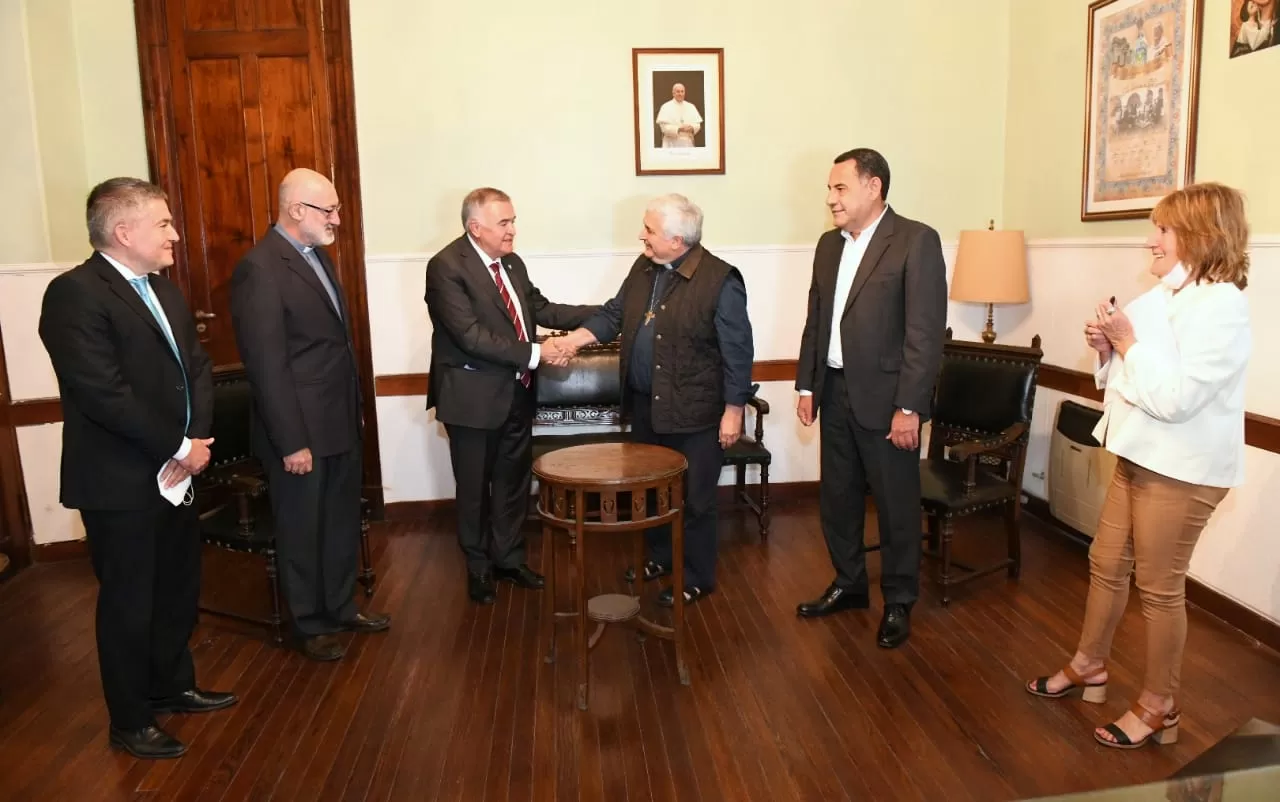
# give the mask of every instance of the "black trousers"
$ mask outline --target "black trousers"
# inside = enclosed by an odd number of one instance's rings
[[[485,574],[493,568],[514,569],[526,562],[525,540],[521,530],[527,515],[532,479],[532,442],[531,435],[534,399],[531,391],[516,381],[512,404],[504,421],[498,429],[484,429],[446,424],[456,489],[457,536],[470,574]]]
[[[719,424],[704,430],[681,434],[661,434],[653,431],[651,405],[647,394],[631,391],[631,437],[636,442],[663,446],[680,452],[688,462],[685,483],[684,542],[685,583],[687,587],[698,587],[707,592],[715,587],[718,550],[718,528],[717,488],[721,473],[723,452],[719,444]],[[670,568],[672,560],[671,527],[667,525],[645,531],[647,559]]]
[[[133,511],[81,511],[93,569],[100,585],[96,614],[96,640],[101,678],[111,723],[119,729],[134,730],[156,723],[147,700],[180,694],[195,687],[194,665],[188,643],[196,624],[200,581],[201,550],[196,506],[171,505],[158,495],[146,509]]]
[[[922,536],[919,469],[920,449],[900,450],[887,438],[889,430],[870,430],[859,427],[852,414],[843,372],[827,370],[820,410],[820,519],[836,576],[835,584],[859,594],[869,591],[864,544],[865,512],[865,488],[869,483],[877,510],[881,542],[881,586],[884,603],[914,604],[918,596]]]
[[[268,486],[276,528],[276,543],[282,587],[296,633],[304,638],[341,631],[341,622],[353,619],[358,610],[354,599],[360,533],[361,449],[357,447],[342,454],[313,458],[313,471],[303,475],[288,473],[279,459],[263,460],[268,473]]]

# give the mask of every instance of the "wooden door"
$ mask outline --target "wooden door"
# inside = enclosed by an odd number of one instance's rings
[[[229,280],[240,257],[267,232],[277,216],[277,188],[285,173],[296,167],[309,167],[329,176],[339,192],[343,222],[331,252],[349,305],[364,398],[366,495],[381,513],[381,487],[365,283],[349,29],[349,0],[135,0],[149,157],[154,180],[167,190],[182,237],[171,273],[190,302],[204,343],[218,369],[235,367],[239,362],[229,310]]]

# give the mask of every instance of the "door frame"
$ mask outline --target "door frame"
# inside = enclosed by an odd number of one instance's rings
[[[8,543],[5,552],[11,559],[10,573],[21,569],[31,562],[31,531],[29,517],[26,512],[25,486],[16,434],[11,412],[13,402],[11,396],[4,351],[3,332],[0,328],[0,521],[3,525],[2,531],[8,535]]]
[[[382,519],[384,511],[375,390],[372,360],[355,111],[350,24],[350,0],[304,0],[321,3],[324,29],[311,39],[322,42],[326,51],[324,91],[328,91],[333,125],[331,153],[321,154],[329,163],[313,167],[331,176],[343,206],[344,224],[339,227],[335,246],[341,284],[350,314],[364,419],[362,491],[371,504],[373,518]],[[147,153],[152,180],[166,191],[175,220],[184,219],[169,67],[167,14],[164,0],[134,0]],[[174,277],[186,291],[186,275]]]

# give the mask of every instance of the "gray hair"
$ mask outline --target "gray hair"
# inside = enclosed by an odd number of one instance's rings
[[[652,212],[658,214],[662,220],[662,234],[668,238],[680,237],[686,245],[691,247],[700,243],[702,233],[703,215],[702,210],[685,196],[676,193],[672,193],[652,199],[646,209],[646,213]]]
[[[143,180],[127,177],[119,177],[106,180],[94,187],[89,194],[86,204],[86,219],[90,244],[96,249],[108,248],[113,244],[112,234],[122,217],[142,206],[148,200],[157,199],[167,201],[167,195],[159,186]]]
[[[474,218],[480,207],[492,201],[505,202],[510,203],[510,197],[504,191],[491,187],[482,187],[473,190],[467,194],[462,204],[461,213],[461,220],[465,231],[470,221]]]

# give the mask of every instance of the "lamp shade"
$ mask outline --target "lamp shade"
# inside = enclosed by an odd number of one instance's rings
[[[985,303],[1025,303],[1030,300],[1026,265],[1024,236],[1022,231],[973,230],[961,232],[950,290],[950,299],[958,301]]]

